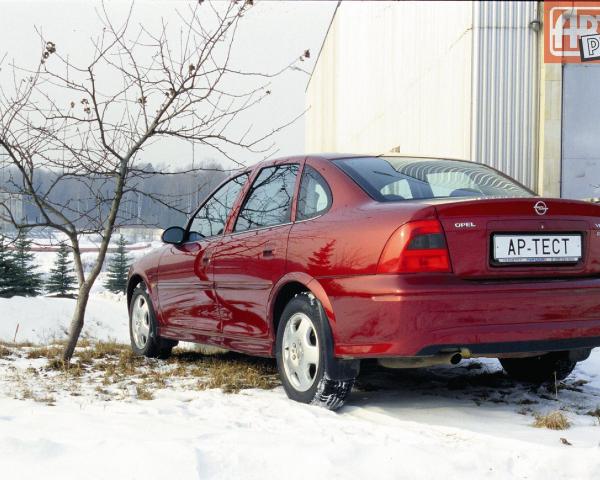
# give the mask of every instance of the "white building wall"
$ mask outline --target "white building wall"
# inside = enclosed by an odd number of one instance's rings
[[[338,9],[308,87],[308,105],[306,137],[307,152],[333,151],[382,153],[396,148],[400,153],[470,158],[471,101],[471,43],[472,7],[470,3],[426,2],[374,3],[344,2]]]
[[[306,148],[308,152],[385,153],[398,150],[401,154],[427,155],[475,160],[495,167],[533,188],[537,187],[539,68],[539,35],[530,23],[538,18],[537,1],[521,2],[343,2],[338,9],[307,89],[307,107]]]

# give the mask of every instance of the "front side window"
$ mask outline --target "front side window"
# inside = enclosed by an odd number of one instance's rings
[[[315,217],[322,214],[328,210],[332,202],[332,198],[331,191],[325,179],[313,168],[308,165],[306,165],[303,171],[298,199],[297,216],[297,220],[304,220]]]
[[[285,164],[262,169],[248,193],[246,201],[238,216],[234,231],[239,232],[257,228],[272,226],[291,222],[291,207],[297,173],[299,168],[298,164]]]
[[[227,219],[240,192],[248,179],[248,172],[231,180],[223,185],[199,210],[196,214],[191,224],[188,236],[188,241],[197,241],[202,238],[215,236],[223,233]]]
[[[479,197],[483,198],[504,197],[532,197],[533,193],[510,178],[484,165],[475,162],[441,159],[398,157],[363,157],[333,160],[335,164],[339,167],[366,191],[374,199],[383,202],[399,201],[414,199],[426,199],[456,197]]]

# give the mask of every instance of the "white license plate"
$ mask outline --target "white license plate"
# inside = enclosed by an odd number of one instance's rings
[[[493,235],[493,257],[496,262],[503,263],[541,263],[556,262],[573,263],[579,261],[582,255],[581,235],[561,235],[557,234],[539,235],[530,234],[522,235]]]

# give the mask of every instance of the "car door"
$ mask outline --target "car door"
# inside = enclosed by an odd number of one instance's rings
[[[197,210],[188,223],[185,242],[179,245],[171,245],[160,260],[158,279],[158,295],[164,335],[174,334],[179,338],[192,340],[197,333],[213,334],[221,331],[219,308],[215,293],[212,272],[211,257],[222,236],[229,215],[235,202],[248,178],[248,174],[244,173],[226,182]]]
[[[287,241],[291,225],[294,194],[296,190],[297,174],[301,165],[295,163],[273,165],[260,170],[256,176],[239,211],[231,232],[224,236],[213,257],[213,272],[216,292],[220,303],[223,324],[222,329],[224,336],[231,338],[245,337],[243,350],[255,350],[261,353],[269,334],[269,328],[267,320],[267,305],[272,286],[285,274]]]

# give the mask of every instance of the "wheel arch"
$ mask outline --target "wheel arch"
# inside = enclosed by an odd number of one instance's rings
[[[335,323],[335,316],[331,302],[327,294],[321,284],[315,279],[307,274],[299,273],[292,273],[284,276],[274,287],[270,296],[268,309],[269,315],[268,319],[273,339],[275,338],[279,321],[282,313],[286,305],[293,297],[302,292],[308,292],[315,296],[320,302],[324,309],[333,334]]]
[[[151,298],[154,302],[154,298],[150,289],[149,284],[146,278],[140,273],[136,272],[131,275],[128,280],[126,293],[127,295],[127,305],[129,310],[133,293],[133,292],[137,286],[141,283],[145,283]]]
[[[283,277],[273,290],[269,305],[270,319],[270,325],[273,330],[273,337],[272,348],[274,355],[276,351],[277,328],[280,317],[288,301],[301,292],[309,292],[320,302],[324,315],[319,315],[321,326],[326,335],[324,361],[324,366],[327,378],[342,381],[350,379],[354,380],[360,371],[360,361],[353,359],[339,359],[335,357],[335,315],[329,298],[319,281],[305,274],[290,274]]]

